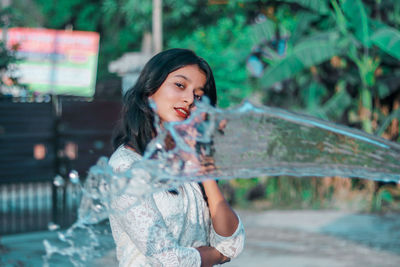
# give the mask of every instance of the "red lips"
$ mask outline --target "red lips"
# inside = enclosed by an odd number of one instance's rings
[[[179,108],[174,108],[177,114],[184,119],[186,119],[190,114],[189,110],[185,108],[181,107],[177,107]]]

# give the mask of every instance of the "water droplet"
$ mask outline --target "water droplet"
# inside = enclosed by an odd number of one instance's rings
[[[103,210],[103,206],[100,204],[98,204],[94,206],[94,210],[97,212],[101,212]]]
[[[93,147],[97,150],[102,150],[104,147],[104,142],[103,142],[100,140],[96,140],[93,145],[95,146]]]
[[[77,171],[76,170],[72,170],[71,172],[70,170],[69,177],[70,181],[74,184],[78,184],[80,180],[79,179],[79,175]]]
[[[57,232],[59,240],[64,241],[62,242],[66,242],[66,237],[63,233],[59,232]]]
[[[60,226],[59,225],[52,222],[50,222],[49,221],[48,226],[49,231],[54,231],[60,229]]]
[[[58,175],[54,178],[53,183],[54,185],[58,187],[61,187],[65,185],[65,180],[61,177],[63,176]]]

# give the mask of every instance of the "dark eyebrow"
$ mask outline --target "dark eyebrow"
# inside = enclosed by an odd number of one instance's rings
[[[184,79],[190,82],[192,82],[190,81],[192,80],[187,77],[183,75],[179,74],[178,74],[173,77],[179,77]],[[204,93],[204,87],[200,87],[195,89],[199,89],[203,91]]]
[[[179,74],[178,74],[173,77],[180,77],[188,81],[192,81],[190,79],[183,75]]]

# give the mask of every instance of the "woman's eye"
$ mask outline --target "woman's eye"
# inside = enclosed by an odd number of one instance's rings
[[[195,99],[197,100],[201,100],[202,96],[200,95],[194,95]]]
[[[176,86],[183,89],[184,87],[184,85],[180,83],[176,82],[178,83],[175,83]]]

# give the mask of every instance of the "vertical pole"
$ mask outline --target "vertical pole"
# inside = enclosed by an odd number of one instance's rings
[[[153,51],[154,53],[158,53],[162,51],[162,22],[162,0],[153,0],[152,22],[153,42]]]
[[[58,151],[60,147],[59,141],[59,127],[61,115],[61,99],[57,95],[53,94],[52,96],[53,112],[52,117],[53,115],[53,134],[54,156],[54,175],[58,175],[60,168],[60,159]],[[51,180],[52,190],[52,221],[58,225],[60,219],[59,208],[59,198],[58,194],[59,192],[58,188],[54,184]]]
[[[2,40],[5,46],[7,45],[7,35],[9,20],[8,14],[7,14],[1,19],[5,20],[2,22],[4,23],[2,31]],[[11,0],[1,0],[1,8],[4,9],[10,6],[11,2]]]

